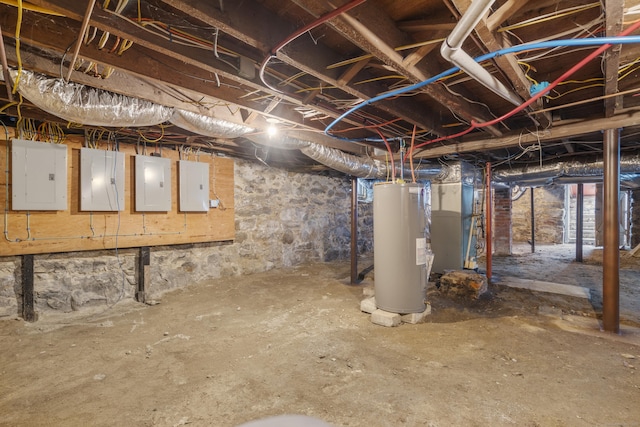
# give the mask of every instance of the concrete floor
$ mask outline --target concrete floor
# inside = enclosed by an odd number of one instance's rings
[[[46,317],[31,325],[18,320],[0,321],[0,426],[100,426],[123,425],[160,426],[235,426],[261,417],[289,413],[309,415],[338,426],[576,426],[609,425],[637,426],[640,421],[640,380],[636,368],[640,366],[640,332],[625,324],[622,336],[603,333],[582,302],[493,285],[490,296],[477,301],[446,300],[433,287],[428,291],[434,312],[425,323],[389,328],[373,325],[359,307],[363,287],[346,285],[350,267],[345,262],[313,265],[203,283],[166,295],[158,305],[121,304],[112,309],[82,317]],[[551,304],[565,311],[545,310]]]

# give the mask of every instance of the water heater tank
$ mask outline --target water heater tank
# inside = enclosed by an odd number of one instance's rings
[[[374,248],[375,292],[376,304],[378,308],[395,313],[417,313],[425,310],[427,277],[426,258],[426,238],[425,187],[419,184],[403,183],[382,183],[374,185]]]

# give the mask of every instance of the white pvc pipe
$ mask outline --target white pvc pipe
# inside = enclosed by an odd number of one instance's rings
[[[461,18],[441,47],[441,55],[446,59],[451,62],[487,88],[515,105],[519,105],[523,102],[519,97],[507,88],[497,79],[479,64],[472,59],[462,48],[463,43],[480,21],[487,13],[494,0],[474,0],[467,11]]]

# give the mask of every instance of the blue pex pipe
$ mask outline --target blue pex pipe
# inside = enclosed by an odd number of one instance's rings
[[[578,39],[564,39],[533,43],[527,43],[502,49],[479,56],[473,59],[478,63],[504,55],[530,50],[560,47],[581,46],[599,46],[607,44],[633,44],[640,43],[640,36],[623,36],[621,37],[605,37]],[[338,139],[348,141],[358,141],[351,139],[345,138],[330,134],[330,130],[338,123],[351,114],[368,105],[388,98],[419,89],[453,74],[461,70],[457,67],[452,67],[424,81],[402,88],[382,94],[365,101],[342,114],[326,127],[324,133],[328,136]],[[383,141],[380,139],[363,139],[367,141]]]

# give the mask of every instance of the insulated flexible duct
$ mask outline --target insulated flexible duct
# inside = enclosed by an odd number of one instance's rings
[[[235,138],[254,131],[254,129],[250,127],[211,117],[179,109],[175,109],[173,114],[170,120],[172,124],[186,130],[206,136],[218,138]]]
[[[602,158],[592,158],[587,159],[564,161],[544,164],[543,166],[534,165],[498,170],[493,171],[493,181],[500,183],[510,183],[522,186],[543,185],[554,183],[565,183],[596,182],[602,180],[604,164]],[[621,156],[620,165],[620,180],[626,186],[635,187],[640,186],[640,154]]]
[[[161,124],[169,119],[173,112],[172,108],[156,104],[136,98],[120,95],[74,83],[66,83],[61,79],[52,78],[25,70],[22,71],[18,86],[18,92],[39,108],[51,114],[73,123],[94,126],[121,127],[134,126],[149,126]],[[10,70],[11,77],[15,82],[17,71]]]

